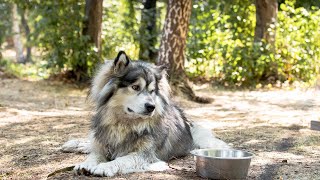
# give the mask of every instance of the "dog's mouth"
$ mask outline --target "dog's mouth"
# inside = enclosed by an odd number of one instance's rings
[[[128,108],[126,109],[130,112],[134,112],[132,109]]]

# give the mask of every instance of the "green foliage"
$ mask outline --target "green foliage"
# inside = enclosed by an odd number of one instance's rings
[[[82,35],[83,22],[84,18],[84,2],[80,2],[75,0],[70,0],[66,1],[47,1],[39,3],[35,3],[32,7],[36,9],[32,14],[34,21],[34,27],[33,36],[34,42],[45,54],[44,58],[48,60],[48,66],[59,73],[61,70],[68,71],[73,71],[78,80],[88,75],[92,74],[93,66],[98,62],[98,50],[92,45],[88,43],[89,37]]]
[[[103,22],[102,29],[103,51],[103,56],[109,59],[114,58],[119,50],[125,50],[132,57],[137,59],[139,52],[138,46],[139,42],[137,38],[139,30],[138,18],[140,14],[135,11],[138,5],[136,2],[132,1],[128,2],[127,0],[116,1],[114,0],[104,4]]]
[[[39,61],[35,64],[23,64],[15,63],[10,60],[5,59],[1,59],[0,64],[0,71],[4,71],[6,75],[10,77],[11,76],[20,78],[25,79],[40,80],[38,79],[48,78],[50,73],[50,71],[45,67],[46,63],[45,61]]]
[[[279,82],[312,81],[320,71],[320,25],[320,13],[318,1],[299,0],[295,1],[280,1],[278,16],[278,24],[271,26],[276,29],[276,39],[275,46],[271,46],[263,42],[254,44],[255,16],[255,9],[254,0],[194,0],[187,45],[187,56],[186,69],[189,75],[193,77],[201,76],[215,79],[225,85],[249,86],[258,84],[262,82],[269,83]],[[41,67],[46,66],[52,73],[70,71],[74,73],[78,79],[92,75],[95,65],[102,59],[113,59],[119,50],[125,50],[133,59],[137,59],[139,55],[139,44],[147,38],[158,36],[154,50],[156,51],[160,45],[161,31],[162,25],[166,11],[165,2],[157,1],[157,29],[153,35],[145,34],[142,28],[140,33],[142,2],[136,0],[104,1],[102,32],[102,54],[97,54],[97,49],[88,43],[88,37],[82,35],[85,1],[70,0],[62,1],[52,1],[30,0],[26,1],[12,0],[1,0],[0,5],[0,19],[0,45],[11,32],[11,4],[16,3],[20,9],[26,10],[31,30],[30,45],[41,52]]]
[[[11,5],[8,3],[0,3],[0,36],[0,51],[1,49],[1,45],[4,41],[7,36],[11,34],[11,28],[12,24],[10,20],[12,18],[11,15]]]
[[[279,11],[278,16],[277,37],[276,50],[277,48],[275,58],[276,56],[278,60],[279,72],[291,82],[296,80],[309,81],[315,78],[318,73],[319,75],[320,67],[320,29],[319,25],[320,23],[320,12],[319,8],[314,7],[309,11],[302,7],[294,9],[294,3],[290,1],[286,1],[286,3],[280,6],[281,11]]]
[[[104,1],[104,6],[103,25],[102,29],[103,51],[103,57],[109,59],[114,58],[119,50],[125,50],[128,55],[134,59],[138,59],[139,55],[139,45],[141,41],[143,42],[150,38],[150,36],[157,36],[157,42],[154,48],[156,52],[156,50],[160,45],[160,35],[165,13],[166,8],[163,2],[159,1],[157,3],[157,12],[160,14],[157,14],[157,29],[153,35],[146,34],[146,31],[139,31],[141,24],[141,11],[143,8],[141,1],[133,0],[113,0],[109,1]]]
[[[270,83],[274,83],[278,80],[282,82],[287,81],[292,82],[296,80],[309,81],[314,79],[319,71],[319,49],[320,45],[319,34],[320,30],[319,25],[319,9],[315,8],[309,11],[303,8],[293,9],[294,2],[287,1],[286,4],[282,4],[278,16],[278,24],[271,26],[277,30],[276,37],[276,43],[274,47],[263,42],[259,43],[253,43],[254,39],[255,21],[255,7],[252,0],[246,0],[244,1],[196,1],[193,6],[193,11],[189,33],[187,48],[188,61],[185,66],[191,76],[203,76],[214,78],[226,85],[247,86],[255,85],[261,82]]]

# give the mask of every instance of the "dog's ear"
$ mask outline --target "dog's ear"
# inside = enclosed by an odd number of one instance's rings
[[[168,65],[160,65],[159,67],[158,65],[159,72],[164,73],[166,73],[169,68]]]
[[[130,59],[126,54],[124,51],[120,51],[117,56],[115,60],[114,61],[114,72],[117,73],[124,71],[129,65],[131,60]]]
[[[156,78],[159,80],[163,78],[161,77],[166,77],[167,75],[168,65],[161,65],[157,66],[157,73]]]

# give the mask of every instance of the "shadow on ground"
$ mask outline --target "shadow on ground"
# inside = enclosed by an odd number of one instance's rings
[[[319,96],[309,92],[276,91],[266,92],[256,91],[252,92],[246,91],[211,91],[199,91],[200,94],[216,99],[212,104],[201,105],[179,98],[175,98],[184,108],[190,118],[213,129],[217,136],[229,143],[235,148],[249,151],[255,153],[247,179],[320,179],[320,132],[309,130],[308,121],[320,116],[320,109]],[[45,179],[51,172],[79,163],[85,159],[85,155],[60,152],[59,147],[70,138],[83,138],[88,134],[90,119],[90,109],[86,102],[86,95],[87,89],[80,90],[70,85],[43,81],[37,82],[22,81],[17,79],[2,79],[0,95],[0,179]],[[169,162],[171,169],[163,172],[139,173],[117,176],[111,179],[200,179],[195,172],[195,165],[192,157],[188,156],[184,158],[173,160]],[[73,172],[63,172],[56,174],[48,179],[96,179],[92,177],[74,175]]]

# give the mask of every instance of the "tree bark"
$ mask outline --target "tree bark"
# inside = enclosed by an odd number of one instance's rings
[[[13,38],[16,55],[16,59],[18,63],[25,63],[26,61],[26,59],[23,53],[23,45],[20,34],[20,26],[19,28],[20,23],[18,22],[20,22],[18,14],[18,9],[16,4],[13,4],[12,7],[12,28]]]
[[[88,35],[90,39],[89,42],[94,43],[100,54],[101,50],[101,28],[102,20],[103,0],[86,0],[85,9],[85,18],[83,31],[83,35]]]
[[[31,58],[31,47],[29,43],[30,43],[30,30],[27,19],[26,20],[25,14],[25,10],[23,9],[21,9],[21,23],[24,29],[27,41],[26,47],[27,49],[25,61],[28,62],[32,61]]]
[[[148,61],[153,62],[155,61],[156,55],[155,45],[157,40],[156,31],[156,0],[144,0],[143,2],[144,8],[142,9],[141,16],[141,24],[139,32],[140,36],[140,42],[139,59]]]
[[[268,43],[274,45],[275,40],[276,36],[276,31],[275,24],[277,20],[278,4],[277,0],[257,0],[255,1],[256,9],[256,20],[255,37],[254,41],[256,42],[260,42],[264,40]]]
[[[184,63],[186,58],[185,53],[187,34],[188,30],[192,7],[192,0],[169,0],[168,3],[167,12],[164,25],[158,59],[157,60],[157,64],[162,65],[167,65],[169,68],[168,73],[170,82],[173,87],[175,92],[180,92],[187,96],[191,100],[202,103],[210,103],[211,99],[196,96],[189,83],[188,77],[185,72]]]

